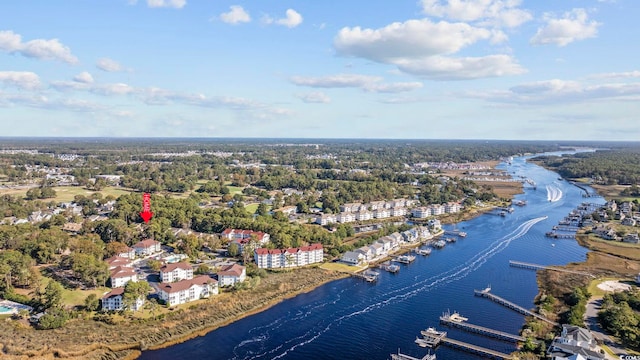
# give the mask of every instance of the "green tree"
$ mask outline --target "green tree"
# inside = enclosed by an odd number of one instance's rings
[[[63,286],[58,282],[52,279],[47,285],[42,296],[42,305],[44,309],[57,308],[61,306],[63,290],[64,290]]]
[[[98,298],[96,294],[90,294],[85,298],[84,302],[84,306],[87,311],[95,311],[99,309],[100,303]]]
[[[136,281],[138,282],[129,281],[125,286],[123,296],[123,304],[126,309],[133,309],[138,299],[146,299],[147,294],[153,290],[147,281]]]
[[[228,252],[229,256],[234,257],[238,256],[240,252],[240,249],[238,244],[234,242],[235,243],[230,243],[228,247]]]

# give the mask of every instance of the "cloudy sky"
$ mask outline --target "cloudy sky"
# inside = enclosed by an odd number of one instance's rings
[[[639,140],[640,136],[640,49],[638,42],[640,6],[639,0],[352,0],[344,1],[298,0],[261,1],[193,0],[157,0],[43,1],[3,1],[0,5],[0,110],[3,136],[125,136],[365,138],[483,139],[568,139]]]

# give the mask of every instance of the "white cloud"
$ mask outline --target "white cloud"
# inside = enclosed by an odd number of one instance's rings
[[[470,22],[478,22],[479,24],[492,26],[514,28],[519,26],[533,18],[530,12],[519,8],[522,2],[521,0],[421,0],[423,11],[426,15],[436,17],[447,18],[452,20]]]
[[[321,77],[312,77],[294,76],[289,79],[294,84],[300,86],[306,86],[318,88],[359,88],[367,92],[386,93],[395,93],[411,91],[421,88],[423,85],[419,82],[408,82],[382,83],[383,78],[376,76],[353,74],[338,74]]]
[[[335,75],[320,77],[312,77],[294,76],[289,80],[296,85],[324,88],[357,87],[363,87],[368,84],[375,82],[382,81],[381,77],[365,75],[351,74],[339,74]]]
[[[73,78],[73,80],[80,83],[89,84],[94,82],[94,80],[91,74],[85,71],[77,75]]]
[[[490,55],[482,57],[465,57],[461,58],[438,56],[433,56],[421,59],[407,59],[398,61],[395,63],[401,71],[418,76],[434,80],[463,80],[514,75],[526,73],[526,69],[519,65],[514,58],[508,55]]]
[[[231,24],[247,23],[251,21],[250,15],[244,10],[242,6],[234,5],[230,7],[230,12],[220,14],[220,18],[223,22]]]
[[[544,16],[545,25],[537,30],[537,32],[530,40],[531,44],[539,45],[554,44],[560,47],[565,46],[572,42],[595,37],[601,24],[593,20],[589,21],[587,11],[581,8],[574,8],[572,11],[564,13],[562,17],[558,18],[554,14],[548,13]]]
[[[285,26],[289,28],[293,28],[298,26],[299,25],[303,22],[303,17],[299,13],[292,9],[287,9],[286,13],[286,17],[281,19],[276,20],[277,24]]]
[[[570,103],[592,101],[606,99],[624,101],[632,99],[638,99],[640,96],[640,82],[632,83],[612,83],[588,84],[576,81],[570,81],[557,79],[547,80],[527,83],[512,87],[508,90],[492,91],[468,94],[470,97],[479,98],[494,102],[522,104],[543,104]]]
[[[90,88],[90,91],[97,94],[106,96],[117,95],[124,95],[133,93],[136,90],[128,84],[120,83],[115,83],[113,84],[103,84],[94,86]]]
[[[293,9],[287,9],[286,13],[286,17],[274,20],[271,16],[267,15],[263,16],[262,22],[266,24],[276,24],[284,26],[291,28],[297,27],[299,25],[303,22],[303,18],[300,13],[299,13]]]
[[[306,103],[330,103],[331,101],[330,97],[325,94],[326,93],[320,92],[309,92],[311,93],[301,94],[297,94],[296,96]]]
[[[409,20],[402,23],[396,22],[379,29],[365,29],[358,27],[351,28],[347,27],[340,30],[334,41],[334,47],[340,55],[361,57],[378,62],[391,62],[395,60],[410,57],[422,57],[445,54],[452,54],[480,40],[489,40],[492,36],[492,32],[486,29],[476,27],[463,23],[450,23],[443,21],[434,23],[427,19]]]
[[[2,83],[6,86],[13,86],[21,89],[32,90],[36,89],[40,87],[40,80],[38,75],[32,72],[5,71],[0,71],[0,83]]]
[[[186,4],[186,0],[147,0],[147,3],[148,7],[153,8],[174,8],[178,9],[183,8]]]
[[[12,31],[0,31],[0,50],[10,53],[18,53],[24,56],[34,58],[46,60],[57,60],[72,64],[78,63],[78,59],[72,54],[70,48],[64,45],[57,39],[36,39],[23,43],[21,35],[17,34]]]
[[[640,78],[640,71],[634,70],[635,71],[624,72],[604,73],[600,74],[596,74],[589,76],[589,78],[596,79],[623,79],[636,78]]]
[[[118,72],[125,71],[125,69],[121,64],[114,60],[107,58],[102,58],[97,61],[96,66],[99,69],[108,72]]]
[[[390,83],[386,84],[382,83],[373,83],[367,84],[363,86],[363,90],[370,92],[383,93],[393,93],[406,92],[416,90],[422,88],[423,84],[420,82],[398,82],[394,83]]]

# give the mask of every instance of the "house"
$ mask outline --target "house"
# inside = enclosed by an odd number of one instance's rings
[[[255,249],[254,254],[254,260],[259,268],[276,268],[297,267],[304,266],[323,261],[323,249],[322,244],[316,243],[311,245],[298,248],[278,249]]]
[[[377,257],[381,255],[383,255],[384,251],[383,246],[381,243],[374,243],[368,246],[371,250],[372,254],[373,257]]]
[[[361,263],[362,262],[366,261],[365,255],[361,253],[363,252],[353,251],[347,251],[342,255],[341,260],[341,261],[350,265],[357,265]]]
[[[123,296],[124,292],[124,288],[115,288],[110,291],[103,296],[101,300],[101,309],[104,311],[118,311],[124,309]],[[144,305],[145,301],[144,297],[140,297],[128,310],[136,311],[140,309]]]
[[[187,263],[181,262],[163,265],[160,269],[160,274],[161,282],[175,282],[180,280],[189,279],[193,279],[193,269],[191,265]]]
[[[133,246],[136,255],[141,257],[151,255],[157,253],[161,251],[161,243],[152,239],[147,239],[137,243]]]
[[[460,211],[461,209],[461,205],[458,203],[452,202],[450,202],[444,205],[446,214],[447,213],[456,213]]]
[[[598,347],[594,338],[589,330],[579,327],[571,325],[563,324],[561,335],[553,341],[547,351],[547,356],[552,359],[557,360],[581,359],[588,360],[598,360],[605,359],[605,354]]]
[[[636,226],[637,222],[635,219],[629,217],[625,217],[621,222],[622,225],[629,226]]]
[[[226,266],[222,267],[218,273],[218,280],[220,286],[232,286],[238,283],[243,282],[246,278],[246,267],[236,264]]]
[[[123,267],[131,267],[131,260],[128,258],[123,257],[119,256],[115,256],[105,259],[109,267],[109,271],[115,268],[120,266]]]
[[[298,211],[297,206],[286,206],[275,210],[281,212],[285,215],[289,216],[291,215],[295,215]]]
[[[72,233],[79,233],[82,228],[82,223],[67,223],[63,224],[62,230],[65,231]]]
[[[124,287],[128,281],[138,282],[138,278],[137,274],[132,268],[120,266],[117,266],[110,271],[110,279],[112,288]]]
[[[430,228],[437,232],[438,231],[440,231],[442,227],[441,228],[441,223],[439,220],[435,219],[430,219],[427,224],[429,228]]]
[[[444,214],[446,212],[445,210],[445,206],[438,204],[433,204],[429,206],[431,214],[431,215],[435,216]]]
[[[419,207],[411,210],[411,213],[414,218],[426,218],[432,215],[429,207]]]
[[[338,214],[336,218],[337,222],[342,223],[347,223],[355,221],[355,218],[353,214],[349,212],[345,212]]]
[[[371,212],[367,211],[360,211],[355,213],[355,220],[358,221],[363,221],[370,220],[373,218],[373,214]]]
[[[163,283],[159,284],[159,295],[160,299],[165,301],[168,306],[173,306],[197,300],[203,298],[207,298],[214,294],[218,294],[218,282],[207,275],[201,275],[191,279],[187,279],[172,283]]]
[[[323,226],[337,222],[337,218],[335,215],[329,214],[321,214],[315,218],[315,223]]]
[[[636,244],[640,243],[640,238],[638,233],[631,233],[624,236],[622,241],[627,243],[631,243]]]
[[[390,217],[391,215],[389,210],[384,208],[382,209],[378,209],[373,212],[373,217],[377,219],[381,219]]]
[[[344,204],[339,206],[339,210],[344,213],[352,213],[357,212],[359,211],[362,204],[358,203],[346,203]]]
[[[406,215],[407,211],[406,208],[402,207],[398,208],[399,207],[393,207],[395,208],[391,208],[390,211],[391,216],[395,217],[398,216],[402,216]]]
[[[615,232],[616,231],[611,228],[609,228],[604,226],[600,226],[593,230],[593,233],[602,238],[608,240],[613,240],[617,239],[617,236]]]

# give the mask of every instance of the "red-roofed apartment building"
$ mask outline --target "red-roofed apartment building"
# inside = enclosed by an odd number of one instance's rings
[[[118,311],[124,309],[123,296],[124,292],[124,288],[115,288],[109,292],[104,295],[101,300],[101,306],[102,310],[107,311]],[[128,309],[134,311],[139,310],[143,306],[145,301],[144,297],[141,297]]]
[[[255,262],[259,268],[283,268],[303,266],[324,261],[323,260],[323,249],[322,244],[318,243],[298,248],[280,249],[267,249],[263,248],[255,250],[254,255]]]
[[[116,266],[115,268],[111,269],[110,274],[111,288],[125,287],[126,283],[130,281],[137,282],[138,280],[138,276],[136,272],[132,268],[121,266]]]
[[[166,302],[168,306],[172,306],[189,302],[208,297],[213,294],[218,294],[218,282],[206,275],[201,275],[191,279],[187,279],[172,283],[163,283],[159,284],[159,297]]]
[[[161,282],[173,282],[186,279],[193,279],[193,269],[191,265],[183,262],[167,264],[160,268],[160,274]]]
[[[246,267],[236,264],[226,266],[222,267],[220,271],[218,271],[218,279],[220,286],[232,286],[238,283],[243,282],[246,278]]]
[[[137,243],[133,246],[136,256],[145,256],[160,252],[161,250],[161,243],[152,239],[147,239]]]

